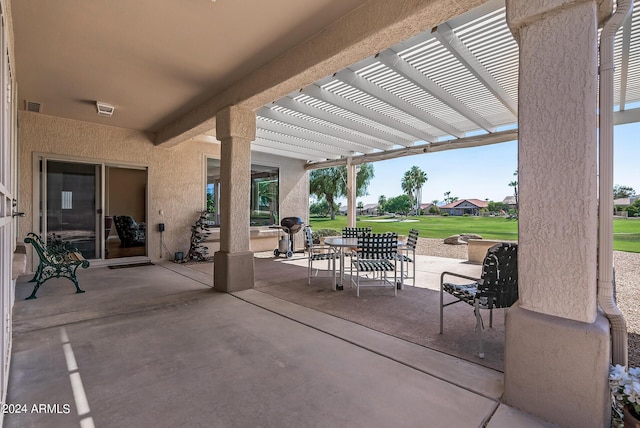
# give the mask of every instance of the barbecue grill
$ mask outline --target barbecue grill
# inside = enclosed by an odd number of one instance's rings
[[[286,217],[281,219],[280,228],[285,234],[279,239],[278,247],[274,251],[274,255],[278,256],[281,254],[285,254],[287,258],[292,257],[294,247],[294,235],[301,230],[304,224],[301,218],[297,217]]]

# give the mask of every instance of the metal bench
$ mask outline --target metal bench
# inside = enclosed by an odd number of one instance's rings
[[[71,247],[66,243],[47,244],[40,236],[34,233],[29,233],[23,242],[32,244],[38,254],[40,261],[34,276],[29,282],[37,282],[31,294],[27,299],[35,299],[37,291],[43,283],[52,278],[66,278],[72,281],[76,288],[76,293],[84,293],[84,290],[80,289],[76,275],[76,272],[79,267],[88,268],[90,264],[77,249]]]

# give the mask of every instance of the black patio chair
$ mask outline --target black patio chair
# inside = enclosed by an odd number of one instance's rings
[[[369,233],[358,237],[358,244],[356,253],[356,257],[352,260],[352,265],[356,272],[356,294],[359,298],[359,290],[361,286],[361,275],[366,274],[373,273],[374,280],[365,285],[376,286],[382,286],[391,285],[394,290],[394,296],[397,296],[397,265],[398,259],[397,255],[398,237],[396,233],[389,233],[377,234]],[[394,275],[393,282],[388,281],[387,274],[392,271]],[[375,279],[376,273],[379,273],[379,279]]]
[[[401,270],[403,273],[401,280],[404,284],[404,279],[412,279],[412,286],[415,286],[416,276],[416,266],[415,262],[416,258],[416,249],[419,233],[418,229],[410,229],[406,244],[403,246],[398,248],[398,260],[403,264]],[[409,263],[413,264],[412,276],[409,276]],[[406,264],[406,271],[404,268],[404,264]]]
[[[476,318],[476,331],[478,342],[478,356],[484,359],[484,352],[482,338],[483,322],[480,313],[480,309],[488,309],[490,313],[490,329],[493,325],[493,308],[508,308],[518,300],[517,244],[511,243],[501,243],[493,246],[488,250],[483,262],[481,279],[475,278],[450,272],[442,272],[440,283],[440,334],[443,334],[443,311],[444,307],[460,302],[464,302],[474,307],[474,311]],[[445,283],[444,278],[448,275],[474,281],[473,283],[463,284]],[[444,304],[444,293],[448,293],[458,300]]]

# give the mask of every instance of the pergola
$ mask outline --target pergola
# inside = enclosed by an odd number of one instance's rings
[[[640,1],[635,1],[635,12],[617,27],[612,59],[598,60],[598,31],[625,0],[505,0],[476,0],[336,1],[298,2],[298,6],[325,5],[322,26],[311,33],[295,32],[309,23],[309,11],[284,29],[299,36],[297,40],[273,33],[269,43],[234,62],[222,52],[260,44],[257,31],[280,28],[251,14],[256,8],[264,12],[265,2],[216,2],[230,12],[219,21],[219,27],[198,19],[218,16],[209,2],[194,2],[188,7],[167,1],[162,6],[140,10],[153,17],[146,25],[131,25],[130,16],[114,6],[76,0],[58,3],[12,1],[19,36],[14,49],[30,61],[15,64],[25,102],[40,93],[44,98],[46,116],[25,115],[21,135],[30,131],[37,151],[49,150],[49,134],[61,141],[66,136],[47,115],[73,119],[63,131],[82,125],[78,147],[107,127],[89,127],[87,123],[106,124],[80,89],[90,88],[96,99],[113,79],[130,109],[107,124],[140,132],[145,137],[136,148],[170,149],[191,139],[220,144],[222,201],[227,209],[221,222],[220,251],[216,252],[214,288],[229,293],[254,286],[253,254],[249,249],[249,202],[251,150],[293,158],[304,177],[303,159],[307,169],[347,164],[349,187],[354,188],[356,164],[420,153],[518,140],[520,203],[518,265],[520,300],[507,313],[504,402],[563,426],[606,425],[609,400],[607,374],[612,352],[613,323],[601,313],[602,304],[611,301],[611,232],[602,220],[613,185],[597,179],[612,161],[598,153],[598,72],[613,72],[613,85],[599,83],[612,91],[610,109],[601,104],[600,124],[614,107],[613,124],[640,121],[640,79]],[[73,56],[63,54],[81,38],[69,36],[58,51],[47,49],[41,38],[52,33],[47,25],[33,25],[33,19],[51,15],[60,23],[107,30],[95,35],[119,38],[118,50],[85,49]],[[112,73],[105,79],[78,60],[95,54]],[[231,63],[235,67],[212,85],[207,77],[215,74],[214,66]],[[132,51],[125,36],[145,42]],[[195,61],[211,54],[211,69]],[[47,72],[33,83],[29,76],[43,69]],[[174,196],[158,190],[153,196],[169,199]],[[97,139],[96,149],[106,150],[105,140]],[[270,55],[251,61],[268,48]],[[343,6],[348,8],[335,16],[330,13]],[[168,10],[181,20],[164,16]],[[274,12],[274,21],[287,14]],[[353,191],[348,204],[355,209]],[[207,43],[223,42],[211,49]]]
[[[506,21],[504,0],[492,0],[478,8],[450,20],[287,95],[257,110],[256,136],[251,150],[306,160],[308,170],[348,164],[348,224],[355,226],[355,165],[410,155],[517,140],[519,50]],[[636,8],[616,34],[614,83],[615,125],[640,121],[640,40],[640,6]],[[216,142],[214,129],[194,139]]]
[[[400,43],[285,96],[257,110],[256,138],[251,149],[309,161],[309,169],[346,164],[350,156],[354,164],[387,159],[406,155],[510,141],[517,139],[518,93],[518,46],[506,23],[504,1],[493,0],[480,7]],[[614,87],[615,125],[640,121],[640,89],[640,7],[635,7],[633,13],[616,34]],[[195,138],[206,141],[214,141],[215,130]]]

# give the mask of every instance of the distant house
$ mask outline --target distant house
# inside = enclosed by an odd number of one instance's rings
[[[629,206],[633,204],[637,198],[638,197],[635,196],[631,197],[614,199],[613,204],[615,205],[613,206],[624,208]]]
[[[480,209],[488,207],[488,202],[483,200],[475,199],[461,199],[440,207],[441,212],[445,212],[452,216],[472,215],[476,216],[480,214],[479,213]]]
[[[516,200],[514,195],[512,195],[504,198],[504,199],[502,202],[510,208],[516,208]]]
[[[365,204],[362,209],[359,210],[361,215],[377,215],[378,209],[378,204],[376,203],[372,203],[370,204]]]
[[[420,205],[420,208],[424,214],[428,214],[429,213],[429,209],[435,204],[432,203],[424,203]]]

